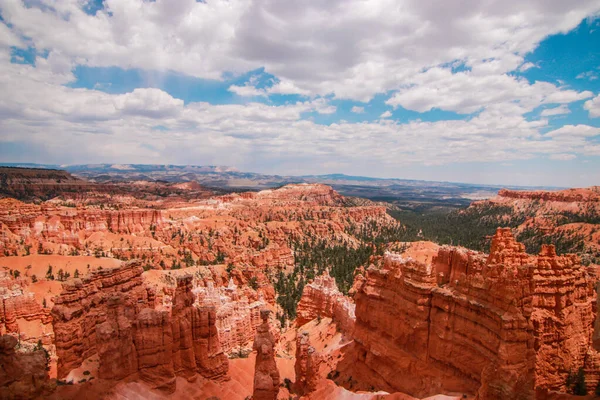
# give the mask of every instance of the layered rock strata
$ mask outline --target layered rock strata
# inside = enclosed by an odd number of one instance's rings
[[[179,375],[192,381],[197,373],[211,379],[224,379],[229,366],[225,354],[221,351],[216,323],[216,312],[214,307],[194,303],[191,276],[179,276],[171,307],[155,307],[141,279],[143,270],[139,262],[130,262],[116,269],[96,271],[82,279],[76,279],[64,285],[63,293],[55,299],[55,305],[52,311],[56,349],[58,357],[58,377],[63,378],[73,369],[79,367],[84,360],[97,353],[99,359],[99,377],[106,379],[121,379],[138,372],[141,379],[157,388],[173,391],[175,387],[175,377]]]
[[[327,272],[316,278],[305,286],[299,303],[297,309],[297,317],[296,322],[299,327],[316,318],[323,317],[332,318],[341,332],[352,336],[356,319],[355,314],[355,303],[348,297],[343,295],[338,289],[334,279]]]
[[[52,332],[50,309],[44,308],[36,301],[34,293],[28,291],[26,285],[21,285],[4,272],[0,272],[0,334],[8,333],[19,336],[20,340],[33,344],[37,344],[40,339],[46,346],[51,344],[53,335]],[[20,325],[28,325],[32,325],[36,329],[26,329]]]
[[[574,255],[557,256],[553,246],[543,246],[539,256],[527,256],[522,244],[516,242],[509,229],[499,229],[493,238],[489,256],[459,248],[446,246],[440,248],[426,261],[391,253],[385,254],[383,268],[370,267],[355,296],[357,321],[355,332],[357,363],[354,367],[360,371],[365,384],[390,391],[401,391],[419,397],[445,392],[459,392],[477,394],[480,399],[532,399],[536,390],[564,391],[568,373],[583,367],[587,372],[588,391],[594,390],[599,372],[595,367],[598,354],[592,347],[592,337],[596,308],[596,300],[592,280]]]
[[[251,350],[253,341],[257,327],[262,323],[260,316],[260,311],[266,304],[265,300],[260,298],[253,300],[230,280],[228,286],[224,287],[215,287],[213,282],[208,282],[206,286],[202,287],[198,287],[194,289],[200,303],[214,306],[216,310],[216,326],[218,330],[222,351],[228,355],[244,353]]]
[[[260,314],[262,320],[262,324],[258,326],[253,346],[253,348],[256,352],[255,372],[254,379],[253,400],[276,400],[279,392],[279,383],[280,377],[275,360],[275,339],[270,330],[270,326],[268,320],[269,310],[261,310]]]

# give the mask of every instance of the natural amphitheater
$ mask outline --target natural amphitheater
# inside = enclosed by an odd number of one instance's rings
[[[391,204],[344,196],[324,184],[290,184],[274,189],[221,194],[192,182],[173,184],[140,181],[115,184],[97,184],[58,171],[4,169],[7,196],[0,200],[1,348],[0,390],[3,398],[77,399],[82,398],[319,399],[568,399],[583,391],[594,394],[600,386],[600,321],[598,317],[598,244],[600,191],[597,187],[549,192],[503,191],[488,200],[475,202],[449,220],[457,219],[456,230],[476,213],[482,228],[497,225],[484,240],[484,251],[418,239],[394,214]],[[558,234],[561,241],[545,244]],[[577,248],[561,250],[571,242]]]

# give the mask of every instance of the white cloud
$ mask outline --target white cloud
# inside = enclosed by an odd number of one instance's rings
[[[314,96],[334,93],[336,97],[367,101],[375,94],[401,88],[413,75],[426,68],[462,60],[471,68],[474,75],[500,75],[518,68],[524,69],[531,66],[523,63],[523,55],[533,50],[545,36],[573,29],[582,19],[600,11],[597,0],[549,3],[544,0],[493,0],[485,2],[469,0],[460,4],[435,5],[415,0],[356,0],[283,4],[277,0],[250,1],[244,0],[218,0],[203,2],[192,0],[105,0],[106,9],[93,16],[84,14],[78,0],[56,0],[51,7],[41,7],[15,0],[0,0],[3,19],[14,27],[9,34],[1,23],[0,40],[9,45],[19,45],[23,36],[36,48],[58,53],[69,62],[101,67],[112,66],[178,72],[202,78],[221,79],[224,72],[240,73],[263,67],[282,81],[273,88],[273,93],[296,93]]]
[[[136,88],[133,92],[117,96],[114,100],[116,109],[126,114],[133,115],[146,116],[152,118],[163,118],[176,117],[183,109],[184,101],[174,98],[167,93],[159,89],[151,88]]]
[[[576,77],[576,79],[587,79],[591,81],[598,79],[598,76],[596,72],[594,71],[588,71],[578,74]]]
[[[592,137],[600,135],[600,128],[594,127],[587,125],[579,124],[581,125],[566,125],[558,129],[549,132],[544,135],[547,137]]]
[[[544,109],[540,114],[540,116],[545,117],[549,116],[562,115],[569,114],[570,112],[568,106],[563,104],[563,105],[557,107]]]
[[[589,116],[593,118],[600,117],[600,94],[595,97],[585,102],[583,108],[589,112]]]
[[[532,68],[536,68],[538,67],[534,64],[530,62],[525,62],[527,63],[523,63],[519,68],[519,71],[523,72],[528,70]]]
[[[507,72],[537,67],[523,60],[547,35],[572,30],[582,19],[600,11],[598,1],[495,0],[433,3],[414,0],[339,0],[289,3],[276,0],[215,0],[201,3],[194,0],[105,0],[107,10],[90,17],[80,10],[81,0],[57,0],[43,9],[36,5],[47,3],[0,0],[4,23],[0,23],[0,93],[11,93],[0,97],[0,143],[21,143],[32,148],[31,156],[40,160],[64,162],[162,162],[234,164],[245,170],[267,165],[286,171],[302,168],[314,172],[317,165],[333,165],[341,170],[396,175],[407,165],[432,166],[471,162],[508,162],[539,157],[563,159],[586,155],[600,155],[600,148],[591,138],[598,135],[598,129],[584,124],[565,126],[543,134],[549,119],[531,120],[523,115],[547,104],[559,105],[541,112],[542,118],[568,111],[568,104],[582,99],[590,117],[600,117],[600,96],[545,82],[532,83]],[[258,88],[255,76],[247,84],[229,86],[230,91],[242,97],[258,97],[268,104],[270,94],[298,94],[307,100],[278,106],[251,101],[244,104],[213,105],[206,103],[186,103],[158,89],[137,89],[118,95],[66,86],[75,80],[72,70],[75,65],[168,71],[209,79],[222,79],[225,73],[241,74],[262,68],[275,77],[273,86]],[[390,119],[392,112],[384,111],[377,122],[319,124],[303,117],[308,113],[333,114],[338,110],[328,102],[335,97],[366,102],[379,93],[392,93],[386,104],[424,113],[434,108],[474,115],[466,120],[400,123]],[[10,64],[11,46],[48,51],[48,58],[37,57],[36,66]],[[157,123],[168,128],[168,133],[151,129]]]
[[[468,71],[455,73],[447,68],[434,67],[422,73],[414,75],[409,82],[409,86],[401,89],[385,102],[394,107],[401,106],[408,109],[420,112],[425,112],[435,108],[467,114],[476,112],[484,108],[502,104],[513,108],[513,112],[522,114],[531,111],[536,107],[545,103],[556,103],[563,104],[591,97],[592,93],[588,91],[580,92],[560,88],[548,82],[537,82],[531,85],[527,80],[503,74],[499,75],[478,75]]]
[[[246,170],[255,170],[260,165],[271,165],[282,173],[299,170],[318,173],[316,165],[328,165],[334,159],[336,168],[358,172],[365,170],[377,175],[398,175],[398,171],[409,165],[437,166],[465,162],[507,162],[542,157],[561,159],[580,154],[592,155],[600,151],[590,138],[600,134],[600,128],[585,125],[565,126],[543,135],[538,131],[545,126],[543,121],[529,121],[520,114],[511,114],[505,104],[487,109],[469,120],[400,123],[389,120],[358,123],[340,122],[325,126],[302,118],[305,112],[330,113],[336,110],[323,98],[279,106],[257,103],[214,105],[196,102],[187,104],[158,89],[138,89],[126,94],[112,95],[94,90],[69,88],[60,83],[45,83],[22,73],[34,67],[12,64],[7,76],[0,77],[0,92],[13,94],[11,98],[0,98],[0,143],[26,143],[31,149],[30,156],[49,162],[144,162],[209,163],[232,164]],[[158,123],[165,127],[167,132],[151,129]]]
[[[293,82],[289,81],[279,81],[269,88],[268,91],[269,94],[289,94],[308,95],[311,93],[306,90],[301,89],[295,86]]]
[[[265,96],[266,94],[265,89],[259,89],[254,86],[250,84],[247,84],[242,86],[233,85],[228,88],[228,91],[232,92],[240,96],[245,97]]]
[[[351,109],[351,112],[354,113],[360,114],[365,112],[365,111],[364,107],[357,106],[353,106]]]
[[[565,153],[561,153],[559,154],[554,154],[550,156],[550,159],[557,160],[565,161],[575,159],[577,155],[573,154]]]

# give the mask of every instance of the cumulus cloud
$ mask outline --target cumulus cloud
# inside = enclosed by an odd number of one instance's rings
[[[563,159],[580,155],[600,155],[600,146],[596,145],[597,128],[583,124],[548,128],[549,118],[533,120],[525,115],[541,106],[554,105],[541,111],[541,117],[566,114],[569,104],[582,99],[590,117],[600,117],[600,96],[544,81],[532,83],[510,71],[525,71],[536,66],[523,60],[546,36],[574,29],[582,19],[600,12],[598,1],[494,0],[432,3],[414,0],[334,0],[289,3],[276,0],[218,0],[203,2],[192,0],[104,0],[105,8],[90,16],[81,10],[81,0],[56,0],[48,8],[45,1],[0,0],[4,23],[0,22],[0,93],[11,93],[0,97],[0,143],[22,143],[39,149],[40,159],[62,163],[77,161],[159,162],[235,164],[241,168],[254,169],[258,164],[314,170],[315,165],[334,165],[339,169],[369,168],[394,175],[406,165],[442,165],[459,162],[502,162],[540,157]],[[263,68],[275,77],[273,83],[258,87],[256,80],[228,87],[230,92],[245,98],[246,104],[213,105],[200,102],[187,104],[160,89],[140,88],[121,94],[69,87],[74,81],[73,68],[78,65],[175,72],[196,77],[218,80]],[[318,124],[311,120],[311,113],[330,114],[337,112],[330,99],[350,99],[365,103],[378,94],[387,94],[388,106],[420,112],[438,109],[469,115],[462,120],[396,122],[390,119],[392,113],[388,109],[375,122]],[[48,57],[37,57],[35,66],[11,64],[11,47],[34,48]],[[268,96],[276,94],[301,95],[302,101],[274,106]],[[160,123],[168,132],[152,129]],[[365,111],[357,105],[352,112]]]
[[[36,1],[30,4],[15,0],[0,0],[4,20],[12,26],[11,33],[0,37],[16,46],[24,36],[38,49],[58,52],[70,62],[102,67],[111,66],[178,72],[202,78],[220,79],[224,72],[239,73],[263,67],[282,81],[275,90],[316,95],[334,94],[338,97],[367,101],[375,94],[401,88],[411,76],[424,68],[461,60],[477,74],[502,74],[523,66],[523,55],[532,50],[547,35],[573,29],[582,19],[599,11],[600,7],[595,0],[549,3],[544,0],[475,1],[471,0],[456,4],[435,5],[420,1],[361,0],[285,3],[275,0],[254,1],[236,0],[219,0],[204,2],[192,0],[106,0],[104,9],[91,16],[83,12],[80,1],[66,0],[52,2],[52,7],[42,7]]]
[[[164,118],[175,117],[182,111],[184,103],[183,100],[173,98],[167,93],[159,89],[151,88],[136,88],[133,92],[118,96],[114,100],[117,110],[127,114],[134,115],[146,116],[150,118]]]
[[[544,135],[547,137],[567,137],[571,138],[578,137],[592,137],[600,135],[600,128],[594,127],[587,125],[580,124],[578,125],[566,125],[558,129],[549,132]]]
[[[217,105],[201,102],[187,104],[158,89],[136,89],[126,94],[108,94],[94,90],[69,88],[59,83],[47,84],[22,73],[24,69],[36,69],[31,66],[13,65],[8,77],[0,78],[0,92],[14,94],[10,100],[0,98],[0,147],[9,143],[33,143],[41,159],[64,163],[85,161],[208,163],[233,164],[243,169],[254,169],[260,163],[297,168],[316,173],[315,167],[336,159],[336,167],[348,169],[373,168],[380,173],[392,174],[406,166],[415,164],[433,166],[461,162],[505,162],[541,157],[565,159],[565,154],[592,154],[598,150],[590,139],[600,134],[600,129],[583,124],[566,126],[542,135],[539,130],[545,126],[541,121],[529,121],[518,113],[507,118],[507,113],[491,108],[468,120],[452,120],[433,122],[416,121],[405,123],[383,120],[356,124],[343,122],[321,125],[302,117],[307,112],[329,113],[336,110],[323,98],[276,106],[257,102]],[[158,121],[167,131],[154,129]]]
[[[414,75],[409,82],[408,86],[400,90],[387,100],[386,104],[396,107],[401,106],[408,109],[420,112],[425,112],[435,108],[466,114],[477,112],[483,108],[500,104],[515,105],[514,112],[525,113],[544,103],[556,103],[563,104],[591,97],[592,93],[588,91],[580,92],[560,88],[548,82],[538,82],[531,84],[525,79],[504,74],[498,75],[477,75],[469,71],[454,73],[448,68],[434,67],[422,73]]]
[[[354,113],[360,114],[365,112],[365,111],[364,107],[358,106],[354,106],[351,108],[351,112]]]
[[[589,112],[589,116],[593,118],[600,117],[600,94],[592,99],[585,102],[584,105],[584,109],[588,111]]]
[[[259,89],[254,86],[250,84],[247,84],[242,86],[233,85],[228,88],[228,91],[235,93],[239,96],[246,97],[265,96],[266,92],[262,89]]]
[[[544,109],[540,114],[540,116],[545,117],[550,116],[563,115],[571,113],[567,105],[562,105],[557,107]]]

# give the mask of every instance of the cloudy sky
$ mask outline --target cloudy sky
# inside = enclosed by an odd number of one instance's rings
[[[600,0],[458,0],[438,2],[417,0],[145,0],[0,0],[0,161],[66,164],[93,163],[160,163],[233,166],[245,171],[284,174],[343,173],[357,175],[501,184],[587,186],[600,183]]]

